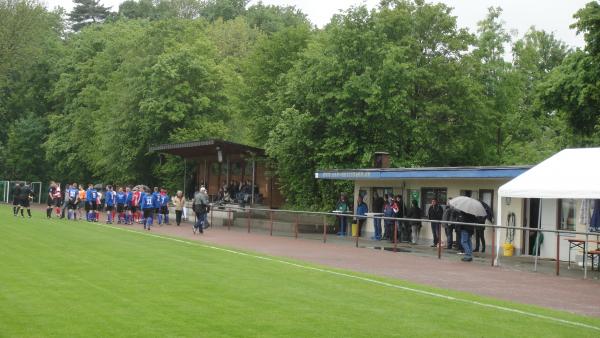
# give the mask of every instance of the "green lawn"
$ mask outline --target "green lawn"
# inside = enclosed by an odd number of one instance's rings
[[[600,337],[600,330],[489,308],[481,305],[439,298],[353,278],[214,249],[197,244],[191,245],[159,237],[147,236],[84,222],[71,222],[44,219],[40,212],[35,212],[34,219],[13,218],[8,206],[0,206],[0,337],[79,336],[235,336],[240,337],[257,336],[338,337],[425,336],[448,337],[485,336],[548,337],[555,336]],[[594,326],[600,328],[600,320],[528,306],[493,300],[471,295],[419,286],[399,281],[343,271],[345,273],[403,286],[516,309]]]

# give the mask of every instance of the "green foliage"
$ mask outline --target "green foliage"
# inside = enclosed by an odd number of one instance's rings
[[[109,8],[100,4],[100,0],[73,0],[75,5],[73,9],[69,14],[69,20],[71,23],[72,30],[76,32],[87,26],[98,23],[102,23],[110,15]]]
[[[39,115],[45,115],[51,108],[51,103],[48,99],[48,95],[58,76],[55,66],[63,52],[63,47],[60,39],[63,31],[63,23],[61,19],[61,12],[48,12],[42,5],[35,1],[13,0],[9,1],[0,1],[0,126],[0,142],[6,141],[8,126],[27,112],[33,112]]]
[[[218,19],[226,20],[231,20],[239,16],[244,14],[246,6],[249,2],[249,0],[204,0],[201,7],[201,15],[205,18],[212,22]]]
[[[292,6],[285,7],[270,5],[265,5],[260,0],[257,4],[250,6],[245,14],[245,16],[251,27],[257,28],[266,33],[274,33],[282,30],[282,29],[295,26],[310,25],[310,23],[306,15],[299,10]]]
[[[2,148],[0,153],[3,159],[1,174],[5,179],[14,180],[41,181],[48,178],[47,167],[43,151],[41,151],[41,145],[47,136],[47,122],[44,118],[39,117],[32,113],[28,113],[20,118],[11,125],[8,131],[8,137],[5,147]]]
[[[96,0],[80,0],[70,16],[77,34],[65,34],[62,11],[49,12],[35,0],[0,0],[0,125],[0,145],[2,174],[85,181],[158,184],[180,190],[184,167],[180,158],[149,153],[149,146],[161,143],[220,138],[266,148],[291,208],[329,209],[340,191],[350,191],[351,183],[314,180],[313,173],[322,168],[370,168],[374,151],[389,151],[393,166],[430,166],[532,164],[565,147],[597,145],[600,141],[600,88],[599,5],[594,1],[576,13],[574,27],[585,36],[586,48],[573,52],[552,34],[533,28],[514,42],[501,21],[502,9],[491,7],[473,35],[458,25],[450,7],[418,0],[383,0],[373,11],[359,5],[338,14],[322,29],[316,29],[297,8],[252,3],[245,0],[127,0],[120,5],[118,14],[112,14]],[[19,129],[36,136],[36,144],[42,144],[32,162],[18,157],[35,152],[24,145]],[[507,61],[507,46],[511,46],[512,62]]]

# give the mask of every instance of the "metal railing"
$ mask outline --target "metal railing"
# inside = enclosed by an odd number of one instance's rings
[[[583,253],[584,278],[587,278],[587,260],[590,236],[599,237],[600,232],[587,232],[563,230],[532,228],[491,224],[471,223],[452,221],[376,216],[366,216],[349,213],[343,213],[289,210],[245,207],[233,205],[223,205],[213,204],[210,213],[210,224],[213,225],[214,211],[227,212],[227,218],[226,225],[229,230],[234,226],[234,212],[243,215],[246,220],[246,232],[251,233],[253,220],[259,220],[267,221],[269,226],[267,230],[272,237],[274,233],[274,222],[276,222],[276,215],[281,214],[294,215],[291,219],[286,220],[294,226],[291,230],[293,238],[299,238],[300,215],[322,216],[322,232],[320,236],[323,243],[327,243],[329,234],[328,229],[335,227],[335,218],[344,217],[351,219],[374,219],[393,221],[393,239],[391,239],[392,251],[397,252],[399,243],[398,234],[400,224],[410,222],[438,223],[438,232],[440,236],[437,246],[437,255],[438,259],[442,258],[443,247],[441,239],[443,225],[469,226],[475,228],[491,229],[492,233],[491,257],[490,262],[491,266],[499,265],[500,236],[502,231],[525,231],[537,233],[551,233],[556,234],[556,275],[559,275],[560,267],[560,238],[573,237],[579,235],[585,237]],[[536,234],[535,260],[534,271],[537,271],[538,259],[540,255],[539,240]],[[364,240],[357,236],[348,236],[355,242],[355,246],[359,247],[359,241]],[[263,213],[263,217],[259,217],[259,213]],[[592,269],[595,264],[592,260]],[[456,242],[461,242],[459,237]],[[265,219],[264,215],[269,215]],[[351,223],[346,225],[351,226]]]

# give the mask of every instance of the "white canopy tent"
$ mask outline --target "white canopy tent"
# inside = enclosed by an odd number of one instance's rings
[[[500,187],[498,191],[497,212],[498,225],[502,225],[502,200],[507,197],[522,198],[561,199],[600,199],[600,148],[582,148],[578,149],[566,149],[552,156]],[[498,231],[496,245],[499,253],[500,230]],[[496,255],[496,264],[498,258]]]

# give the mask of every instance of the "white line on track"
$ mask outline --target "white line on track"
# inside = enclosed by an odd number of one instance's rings
[[[428,291],[393,284],[373,279],[325,269],[299,264],[277,259],[261,256],[199,243],[150,233],[103,224],[94,223],[105,227],[147,236],[168,240],[184,244],[196,246],[230,253],[262,260],[293,266],[298,268],[320,272],[363,281],[383,286],[443,299],[458,302],[489,308],[506,312],[514,313],[535,318],[542,319],[563,324],[585,328],[597,331],[600,331],[600,327],[587,324],[539,314],[535,313],[477,301],[450,296]]]

